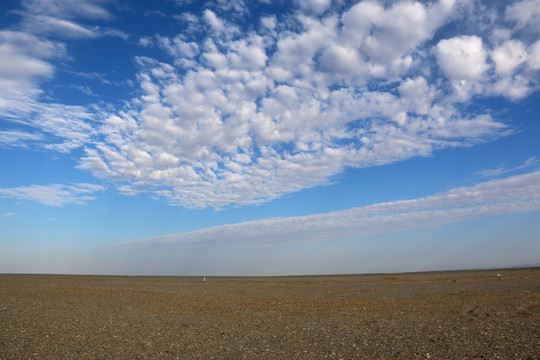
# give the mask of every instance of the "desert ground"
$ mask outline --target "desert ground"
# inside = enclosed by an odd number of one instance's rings
[[[400,358],[463,359],[540,359],[540,268],[523,269],[355,275],[266,277],[207,277],[205,283],[202,277],[141,277],[42,275],[0,275],[0,359],[379,359]]]

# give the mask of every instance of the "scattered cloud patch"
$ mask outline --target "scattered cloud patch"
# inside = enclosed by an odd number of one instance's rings
[[[59,184],[47,185],[35,185],[12,188],[6,188],[0,189],[0,197],[21,199],[35,201],[45,205],[54,206],[62,206],[66,204],[83,204],[96,198],[90,195],[92,194],[105,189],[103,186],[99,185],[84,183],[78,183],[80,184],[64,185]]]
[[[82,147],[84,151],[77,167],[118,183],[117,190],[126,195],[148,190],[173,205],[193,207],[221,207],[259,203],[311,187],[328,184],[347,167],[368,167],[395,162],[417,156],[429,156],[439,149],[475,145],[512,133],[512,129],[501,119],[471,105],[477,97],[501,96],[518,102],[539,87],[540,40],[523,35],[527,28],[537,32],[536,3],[528,0],[507,5],[505,10],[469,18],[471,3],[444,0],[427,3],[361,1],[347,8],[328,0],[296,0],[295,7],[276,14],[265,14],[250,27],[242,23],[251,6],[245,1],[219,1],[175,16],[187,29],[177,34],[150,34],[139,37],[138,46],[163,52],[160,57],[136,56],[126,60],[137,63],[137,92],[122,106],[75,106],[44,101],[42,83],[55,77],[55,61],[68,58],[66,44],[43,38],[49,36],[94,39],[107,34],[128,41],[130,35],[118,29],[100,27],[97,23],[114,19],[106,1],[52,1],[24,0],[20,31],[0,31],[0,78],[0,115],[8,121],[34,129],[28,134],[18,133],[14,141],[0,140],[2,146],[22,146],[26,143],[41,143],[43,148],[66,153]],[[471,29],[466,34],[446,32],[446,25]],[[92,88],[77,87],[79,91],[93,96]],[[189,2],[177,1],[180,8]]]
[[[360,2],[342,14],[332,13],[320,19],[300,14],[293,15],[302,28],[282,30],[272,34],[250,31],[241,36],[212,10],[206,9],[201,17],[211,30],[197,43],[183,36],[143,38],[142,46],[157,45],[174,58],[173,65],[139,57],[141,95],[122,113],[110,114],[102,131],[105,136],[95,147],[88,147],[79,167],[91,171],[96,175],[170,190],[157,193],[172,204],[196,207],[220,207],[232,204],[250,204],[270,200],[291,192],[327,183],[346,167],[363,167],[389,163],[416,156],[426,156],[441,148],[468,145],[504,135],[509,128],[486,114],[468,114],[458,111],[450,97],[454,94],[438,87],[433,78],[413,74],[416,68],[435,60],[427,55],[424,44],[454,13],[454,4],[442,2],[427,6],[417,3],[398,3],[387,7],[371,2]],[[436,59],[450,81],[479,81],[488,70],[488,53],[479,36],[464,36],[440,41],[436,48]],[[266,17],[261,20],[265,31],[276,28],[275,18]],[[329,3],[302,2],[304,6],[325,11]],[[393,82],[376,87],[373,78]],[[470,96],[471,91],[467,89],[460,102]]]
[[[5,213],[2,215],[5,217],[11,217],[15,216],[15,213],[9,212]]]

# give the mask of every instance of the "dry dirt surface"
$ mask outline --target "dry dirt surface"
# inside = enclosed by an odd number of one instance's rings
[[[383,359],[394,358],[471,359],[479,358],[498,359],[540,359],[540,268],[524,269],[365,275],[272,277],[207,277],[205,283],[202,277],[126,277],[35,275],[0,275],[0,359]]]

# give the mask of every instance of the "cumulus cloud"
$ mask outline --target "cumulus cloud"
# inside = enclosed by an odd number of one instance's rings
[[[477,36],[461,36],[448,39],[443,39],[437,45],[436,50],[438,63],[448,78],[459,80],[465,79],[468,80],[479,80],[488,68],[486,61],[487,59],[487,54],[482,43],[482,39]]]
[[[491,57],[495,63],[495,72],[499,74],[507,75],[512,73],[515,68],[527,60],[527,53],[525,47],[523,43],[517,40],[508,40],[500,46],[496,48],[492,51]]]
[[[89,194],[104,190],[104,186],[85,183],[78,183],[80,184],[64,185],[59,184],[47,185],[35,185],[12,188],[4,188],[0,189],[0,197],[12,198],[35,201],[50,206],[62,206],[66,204],[84,204],[88,201],[96,199]]]
[[[126,111],[109,115],[101,130],[105,137],[94,147],[88,147],[79,167],[97,175],[129,182],[121,189],[131,189],[130,182],[152,187],[172,204],[199,207],[257,203],[305,188],[328,183],[332,177],[348,166],[362,167],[388,163],[418,155],[428,155],[438,148],[475,143],[504,133],[506,126],[486,115],[462,114],[423,76],[407,77],[421,46],[453,13],[453,1],[445,1],[427,6],[415,2],[394,4],[388,7],[372,2],[361,2],[342,14],[330,14],[320,19],[295,14],[303,29],[267,35],[252,31],[232,39],[222,19],[213,11],[206,9],[201,17],[213,29],[199,45],[181,37],[145,39],[145,44],[156,43],[178,60],[175,67],[150,59],[139,58],[141,94]],[[444,40],[439,43],[437,56],[445,73],[452,78],[478,79],[487,68],[487,55],[480,38],[471,36]],[[369,90],[366,85],[374,78],[395,77],[394,85]],[[275,27],[273,19],[266,18],[266,29]]]
[[[383,203],[352,209],[328,213],[298,217],[266,219],[236,224],[217,226],[186,233],[164,235],[116,245],[119,246],[159,246],[172,247],[176,246],[244,244],[271,244],[309,241],[332,240],[395,232],[429,227],[488,216],[511,214],[540,210],[540,171],[535,171],[530,173],[481,183],[474,186],[455,188],[447,192],[421,198]]]
[[[433,108],[429,102],[399,100],[395,95],[367,91],[358,95],[347,89],[332,90],[284,85],[274,86],[255,66],[252,72],[227,68],[212,71],[207,69],[190,72],[182,78],[170,65],[146,62],[147,70],[140,75],[143,94],[133,109],[122,114],[109,116],[102,130],[107,136],[105,142],[93,149],[89,149],[80,166],[101,176],[165,186],[174,191],[165,193],[171,203],[195,206],[222,206],[232,203],[246,204],[269,200],[286,193],[325,183],[346,166],[367,166],[386,163],[416,155],[427,155],[437,148],[494,134],[504,127],[487,116],[463,118],[451,108]],[[404,82],[402,92],[414,97],[413,93],[423,92],[425,101],[435,94],[424,81],[417,79],[415,85],[411,79]],[[239,44],[230,50],[225,59],[232,58],[244,44]],[[363,123],[362,128],[350,127],[350,122]],[[424,114],[433,118],[424,120]]]

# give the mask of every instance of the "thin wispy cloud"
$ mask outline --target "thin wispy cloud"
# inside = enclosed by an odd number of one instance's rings
[[[35,201],[42,204],[52,206],[62,206],[68,204],[77,204],[82,205],[96,198],[90,194],[106,189],[100,185],[81,183],[79,184],[65,185],[60,184],[23,186],[14,188],[4,188],[0,189],[0,197]]]
[[[0,131],[0,147],[27,147],[27,144],[33,141],[38,141],[43,139],[42,134],[37,134],[20,131],[14,130],[9,130],[5,131]]]
[[[162,246],[167,247],[190,246],[227,245],[235,244],[270,245],[282,243],[341,239],[396,232],[424,228],[489,216],[513,214],[540,210],[540,171],[481,183],[474,186],[455,188],[447,192],[415,199],[382,203],[346,210],[307,216],[284,218],[276,218],[212,227],[187,233],[163,235],[116,245],[125,247],[150,246]]]
[[[100,36],[101,32],[99,27],[85,24],[80,20],[108,20],[113,16],[103,5],[111,2],[107,0],[103,1],[99,0],[97,1],[79,0],[75,2],[63,0],[44,1],[36,0],[25,0],[21,2],[25,10],[20,12],[23,19],[21,24],[26,31],[41,35],[45,34],[68,38],[91,38]]]
[[[490,169],[481,171],[476,174],[483,176],[484,177],[494,177],[509,173],[515,172],[524,169],[528,168],[536,164],[537,164],[538,160],[537,161],[536,157],[531,157],[518,166],[510,168],[502,167],[495,169]]]
[[[82,106],[67,105],[42,101],[42,95],[41,84],[52,77],[55,69],[51,62],[56,59],[61,59],[67,57],[65,44],[44,39],[34,35],[18,31],[0,31],[0,117],[12,123],[15,129],[3,131],[0,140],[3,145],[22,146],[26,143],[35,146],[41,146],[63,152],[68,152],[88,142],[95,131],[92,129],[90,112]],[[35,140],[44,140],[39,143]],[[32,127],[32,131],[27,130]]]

